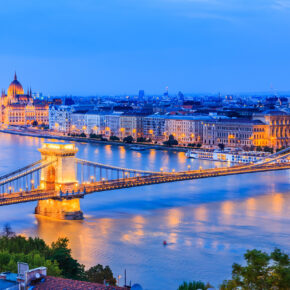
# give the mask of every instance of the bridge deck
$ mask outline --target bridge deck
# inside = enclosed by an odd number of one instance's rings
[[[168,174],[157,174],[146,176],[135,177],[106,181],[87,183],[79,185],[75,193],[61,193],[56,191],[36,190],[25,192],[7,193],[1,195],[0,202],[0,206],[19,203],[35,201],[47,199],[56,199],[79,198],[83,197],[84,195],[96,192],[141,186],[155,184],[187,180],[231,175],[236,174],[244,174],[249,173],[269,171],[290,169],[290,163],[280,163],[259,165],[251,167],[241,166],[236,166],[228,168],[224,168],[179,172]]]

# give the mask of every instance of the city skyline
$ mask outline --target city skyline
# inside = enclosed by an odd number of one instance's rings
[[[113,1],[97,3],[88,1],[68,1],[41,3],[35,1],[6,3],[1,12],[1,41],[7,44],[1,47],[0,59],[2,66],[0,72],[1,88],[6,88],[16,70],[24,86],[47,95],[73,95],[136,94],[140,88],[149,94],[162,94],[167,85],[171,93],[220,93],[267,92],[289,92],[288,80],[290,63],[288,55],[290,43],[288,36],[290,21],[290,2],[274,0],[262,1],[235,1],[234,5],[226,1],[168,1],[164,0],[152,1]],[[8,19],[12,16],[18,20],[13,22]]]

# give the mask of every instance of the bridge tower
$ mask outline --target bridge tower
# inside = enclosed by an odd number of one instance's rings
[[[64,192],[62,193],[71,192],[77,186],[76,169],[76,160],[75,156],[78,150],[74,144],[64,143],[43,143],[42,148],[38,149],[41,154],[42,160],[50,162],[52,163],[50,165],[41,169],[40,188],[49,191]],[[48,216],[60,219],[83,219],[83,214],[80,208],[79,198],[72,198],[68,199],[62,198],[57,199],[39,200],[35,212],[37,214]]]

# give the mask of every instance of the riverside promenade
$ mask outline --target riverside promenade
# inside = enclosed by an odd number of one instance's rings
[[[51,132],[42,130],[28,130],[4,129],[0,129],[0,132],[14,135],[34,137],[38,138],[53,139],[65,141],[82,142],[88,143],[105,144],[110,145],[125,146],[129,148],[135,146],[141,147],[145,149],[167,150],[170,151],[186,152],[189,149],[186,147],[180,147],[176,146],[172,147],[167,146],[148,143],[126,143],[119,141],[103,141],[85,137],[75,137],[55,134],[55,132]]]

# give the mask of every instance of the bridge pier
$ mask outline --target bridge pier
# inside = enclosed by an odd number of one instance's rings
[[[43,143],[43,147],[38,150],[41,152],[42,160],[53,162],[50,166],[46,167],[41,170],[41,175],[40,188],[47,191],[64,192],[71,192],[76,188],[78,184],[76,176],[76,162],[75,156],[78,150],[74,144],[62,143]],[[83,220],[83,213],[80,208],[79,198],[60,198],[56,199],[39,200],[36,208],[35,209],[35,214],[41,215],[63,220]]]
[[[83,213],[80,208],[80,202],[78,198],[74,198],[72,199],[65,199],[61,200],[55,199],[39,200],[36,208],[35,209],[35,214],[36,214],[53,218],[63,220],[82,220],[83,218]]]

